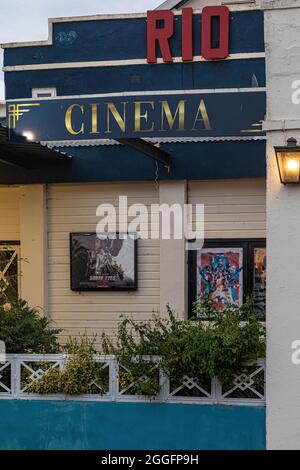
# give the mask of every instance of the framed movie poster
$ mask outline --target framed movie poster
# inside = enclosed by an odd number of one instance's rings
[[[98,237],[96,233],[70,233],[71,280],[71,290],[76,291],[121,290],[137,290],[136,260],[137,252],[137,240],[127,234],[126,238],[120,234],[102,234]]]
[[[197,252],[197,299],[207,299],[213,302],[213,306],[216,311],[221,311],[228,306],[238,306],[242,305],[243,299],[243,248],[205,248]]]
[[[267,266],[266,255],[266,247],[255,247],[253,255],[254,257],[253,275],[254,279],[253,288],[254,300],[255,308],[259,318],[264,319],[265,315],[266,307],[266,270]]]

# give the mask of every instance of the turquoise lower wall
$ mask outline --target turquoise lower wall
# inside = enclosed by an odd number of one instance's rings
[[[265,449],[266,430],[265,425],[265,409],[261,407],[244,407],[168,404],[77,402],[49,401],[18,401],[0,400],[0,450],[175,450],[258,450]]]

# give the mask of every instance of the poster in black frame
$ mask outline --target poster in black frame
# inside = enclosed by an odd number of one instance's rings
[[[266,240],[262,238],[256,239],[221,239],[207,240],[204,244],[203,248],[223,249],[224,248],[243,248],[243,300],[245,300],[247,296],[254,296],[255,306],[257,315],[260,321],[265,321],[265,311],[260,298],[260,306],[256,305],[257,302],[255,288],[255,276],[256,272],[255,261],[255,250],[259,249],[261,250],[266,249]],[[189,318],[193,317],[193,304],[197,299],[197,250],[189,251],[188,260],[188,310]],[[265,257],[263,269],[266,269],[266,255]]]
[[[249,241],[249,271],[250,275],[249,284],[249,290],[253,295],[255,308],[258,318],[263,321],[265,320],[266,310],[266,286],[267,264],[267,260],[266,241],[256,241]]]
[[[71,291],[128,291],[137,290],[137,241],[134,234],[113,234],[105,233],[97,235],[95,232],[74,232],[70,234],[70,255],[71,287]]]

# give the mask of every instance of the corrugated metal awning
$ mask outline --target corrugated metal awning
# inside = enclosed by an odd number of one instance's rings
[[[66,154],[42,144],[29,141],[24,137],[16,136],[11,140],[9,137],[9,130],[0,124],[0,162],[8,165],[26,169],[47,168],[59,164],[69,162],[72,157]]]
[[[153,144],[184,143],[216,142],[234,142],[251,141],[255,141],[266,140],[266,136],[240,136],[242,137],[234,136],[226,136],[222,137],[191,137],[171,138],[173,137],[165,138],[145,138],[144,140]],[[42,142],[42,144],[46,145],[50,148],[60,148],[81,147],[114,146],[121,145],[120,143],[114,140],[110,139],[94,139],[92,140],[62,141]]]

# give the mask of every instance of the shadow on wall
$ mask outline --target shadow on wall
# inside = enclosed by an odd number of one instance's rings
[[[7,450],[203,450],[264,450],[266,446],[265,407],[239,407],[200,405],[125,403],[101,403],[46,401],[15,401],[1,400],[0,405],[1,426],[0,431],[0,450]]]

